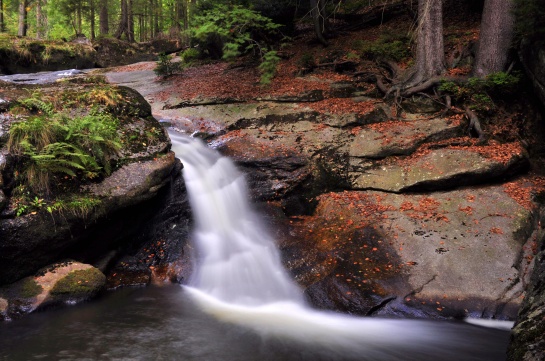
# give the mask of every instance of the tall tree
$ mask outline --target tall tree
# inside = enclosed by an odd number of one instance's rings
[[[492,73],[505,70],[508,60],[508,55],[514,32],[514,0],[485,0],[481,24],[480,37],[476,57],[476,61],[473,70],[473,75],[479,77],[484,77]]]
[[[419,0],[418,5],[418,16],[416,60],[415,71],[409,80],[405,87],[408,88],[415,86],[440,74],[445,71],[445,61],[443,37],[442,6],[442,0]]]
[[[99,33],[101,36],[105,36],[109,34],[109,25],[108,0],[100,0],[100,3],[99,8],[100,6],[99,15]]]
[[[115,36],[117,39],[121,39],[124,34],[126,39],[129,43],[134,41],[134,25],[132,13],[132,0],[121,0],[121,10],[119,24]]]
[[[36,39],[43,39],[47,37],[48,21],[46,6],[47,6],[47,0],[36,0]]]
[[[314,31],[316,36],[320,43],[321,43],[327,47],[328,43],[324,36],[326,30],[327,18],[325,14],[325,0],[310,0],[311,14],[314,26]]]
[[[19,2],[18,15],[18,36],[23,37],[27,36],[28,22],[28,15],[27,10],[28,4],[28,0],[20,0]]]
[[[89,14],[88,12],[90,27],[90,38],[94,40],[96,35],[96,31],[95,27],[96,27],[95,21],[96,13],[95,4],[95,0],[89,0],[88,2],[88,6]]]
[[[3,0],[0,0],[0,32],[5,32],[6,30],[4,19],[4,4]]]

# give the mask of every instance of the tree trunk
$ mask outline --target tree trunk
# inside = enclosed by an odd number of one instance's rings
[[[127,25],[128,23],[127,30],[127,39],[130,43],[135,41],[134,30],[134,25],[133,4],[133,0],[128,0],[127,3]]]
[[[4,7],[3,0],[0,0],[0,32],[4,32],[6,31],[4,19]]]
[[[408,82],[406,87],[410,87],[415,86],[431,78],[441,74],[445,69],[445,60],[443,40],[442,5],[442,0],[420,0],[418,11],[418,29],[415,72]]]
[[[151,23],[152,29],[152,38],[155,38],[159,33],[159,8],[158,1],[156,0],[151,0],[151,7],[152,5],[151,11],[153,15],[152,18],[152,25]]]
[[[122,35],[125,34],[127,35],[128,31],[128,9],[127,0],[121,0],[121,11],[119,23],[117,30],[115,34],[115,38],[120,39],[121,39]]]
[[[27,8],[28,4],[27,0],[20,0],[19,4],[18,19],[18,36],[23,37],[27,36]]]
[[[108,0],[100,0],[99,24],[99,32],[101,36],[105,36],[109,34],[109,23],[108,4]]]
[[[47,37],[47,13],[44,8],[45,5],[47,5],[47,0],[37,0],[36,3],[36,39],[43,39]]]
[[[82,5],[80,1],[77,6],[76,13],[76,37],[79,37],[82,33]]]
[[[94,40],[95,38],[96,33],[95,28],[95,4],[94,0],[89,0],[90,21],[90,36],[91,40]]]
[[[514,4],[513,0],[486,0],[483,11],[479,41],[475,65],[473,69],[473,75],[481,78],[493,73],[505,70],[508,60],[508,55],[513,36],[514,18],[513,12]]]
[[[310,0],[311,12],[312,17],[313,21],[315,34],[319,42],[326,46],[329,45],[328,44],[324,36],[325,28],[325,17],[323,11],[325,10],[322,3],[326,0]]]

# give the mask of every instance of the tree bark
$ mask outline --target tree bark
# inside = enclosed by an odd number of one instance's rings
[[[0,32],[5,32],[6,30],[4,18],[4,7],[3,0],[0,0]]]
[[[108,0],[100,0],[99,22],[99,33],[101,36],[105,36],[109,34],[109,23],[108,4]]]
[[[445,71],[445,60],[443,38],[442,7],[442,0],[420,0],[418,10],[418,28],[415,73],[409,81],[408,86],[414,86],[440,74]]]
[[[119,24],[115,34],[115,38],[120,39],[123,35],[123,34],[127,35],[129,26],[128,23],[128,7],[127,0],[121,0],[120,4],[121,6],[121,10]]]
[[[481,24],[480,36],[475,65],[473,69],[473,75],[481,78],[493,73],[505,70],[508,60],[508,55],[513,36],[514,20],[513,10],[514,6],[513,0],[486,0],[484,6]]]
[[[48,20],[47,17],[47,13],[44,9],[44,6],[47,5],[47,0],[37,0],[36,3],[36,39],[43,39],[47,37],[47,24]]]
[[[91,40],[94,40],[95,38],[96,32],[95,27],[95,10],[96,12],[95,5],[95,1],[93,0],[89,0],[90,22],[90,36]]]
[[[23,37],[27,36],[27,11],[28,1],[26,0],[20,0],[19,4],[18,17],[18,36]]]
[[[325,28],[325,23],[326,19],[323,12],[324,8],[322,3],[326,0],[310,0],[311,12],[312,17],[314,26],[314,31],[317,38],[319,42],[325,46],[329,45],[324,36]]]
[[[128,25],[127,30],[127,39],[130,43],[135,41],[134,28],[134,21],[133,4],[133,0],[128,0],[127,3],[127,21]]]

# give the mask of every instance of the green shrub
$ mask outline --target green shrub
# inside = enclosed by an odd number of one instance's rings
[[[361,54],[365,58],[372,60],[383,58],[390,59],[396,61],[401,61],[407,59],[411,54],[410,46],[409,45],[410,39],[406,36],[391,34],[388,33],[381,35],[375,42],[358,40],[353,45]]]
[[[469,78],[467,82],[459,84],[449,81],[442,81],[438,90],[453,96],[456,101],[469,101],[472,109],[481,111],[493,109],[495,107],[493,99],[499,99],[515,92],[520,82],[520,76],[517,74],[510,74],[503,72],[499,72],[488,75],[486,78],[479,78],[475,77]]]
[[[206,55],[212,56],[219,55],[224,59],[229,60],[245,54],[252,54],[259,57],[262,63],[266,63],[260,69],[262,73],[261,83],[269,83],[275,73],[278,60],[277,53],[273,51],[272,47],[276,39],[282,38],[279,29],[280,25],[252,10],[238,5],[231,6],[220,4],[214,6],[210,9],[203,11],[201,15],[196,16],[194,21],[193,38]]]
[[[180,54],[180,58],[183,64],[190,64],[195,60],[199,58],[199,51],[195,48],[189,48],[184,51]]]
[[[154,71],[157,76],[165,77],[169,77],[177,73],[181,72],[181,67],[182,63],[178,62],[173,62],[171,57],[164,53],[158,55],[158,60],[156,64]]]
[[[259,69],[262,75],[260,80],[261,84],[270,84],[276,72],[276,68],[281,58],[278,56],[276,51],[271,50],[264,54],[262,63],[259,65]]]
[[[313,54],[306,52],[301,55],[301,56],[297,62],[297,66],[298,65],[301,72],[304,73],[312,71],[316,66],[316,60]]]

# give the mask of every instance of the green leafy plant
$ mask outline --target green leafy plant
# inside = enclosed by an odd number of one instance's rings
[[[190,48],[180,53],[180,58],[182,63],[189,65],[190,64],[195,60],[199,58],[199,51],[195,48]]]
[[[227,60],[233,59],[243,54],[252,54],[260,58],[263,65],[260,69],[262,73],[261,83],[268,83],[274,76],[279,57],[272,47],[276,40],[282,38],[279,28],[281,25],[275,23],[270,19],[253,10],[237,5],[230,6],[222,4],[218,4],[196,16],[194,21],[195,27],[192,34],[194,40],[198,42],[205,55],[221,57]]]
[[[363,57],[372,60],[380,58],[385,58],[397,61],[405,60],[411,56],[410,44],[409,46],[410,40],[406,35],[392,34],[388,33],[382,35],[375,41],[365,41],[359,40],[354,42],[353,47],[359,51]]]
[[[439,90],[442,92],[453,96],[456,101],[469,101],[471,109],[482,111],[490,110],[495,108],[494,99],[499,99],[513,93],[517,88],[520,82],[520,76],[517,74],[510,74],[503,72],[498,72],[489,75],[484,78],[478,78],[474,77],[470,78],[464,83],[457,83],[445,80],[440,83]]]
[[[74,196],[68,199],[59,199],[55,200],[52,204],[48,205],[46,208],[49,213],[53,213],[54,211],[63,212],[69,212],[77,216],[84,218],[95,208],[101,204],[101,202],[99,199],[85,195],[77,195],[79,196]]]
[[[173,62],[172,58],[168,55],[164,53],[160,53],[158,57],[154,71],[157,76],[165,77],[169,77],[181,71],[181,67],[182,63],[178,62]]]
[[[259,66],[259,69],[262,75],[260,80],[261,84],[270,84],[276,72],[276,68],[281,58],[278,56],[276,51],[271,50],[264,54],[262,62]]]
[[[311,71],[317,66],[315,57],[310,53],[306,52],[302,54],[297,63],[302,72],[305,72]]]

